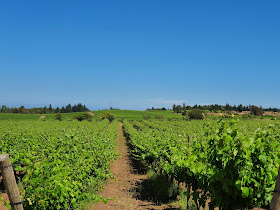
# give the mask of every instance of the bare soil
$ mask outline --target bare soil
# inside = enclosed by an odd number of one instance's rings
[[[280,116],[280,113],[279,112],[266,111],[265,110],[264,115],[279,116]]]
[[[0,210],[9,210],[9,208],[5,206],[5,202],[8,202],[9,201],[8,196],[6,193],[1,193],[0,195],[1,199],[0,206]]]
[[[110,200],[105,204],[101,201],[93,206],[87,208],[88,210],[97,209],[103,210],[110,209],[167,209],[175,209],[170,206],[166,204],[157,204],[153,202],[144,200],[139,198],[138,194],[139,190],[138,189],[141,185],[142,182],[148,179],[148,175],[139,173],[137,169],[134,166],[130,157],[129,149],[125,138],[123,134],[123,125],[121,122],[119,125],[118,132],[119,134],[117,140],[117,150],[119,154],[119,158],[111,164],[111,171],[116,179],[111,179],[105,186],[103,190],[101,190],[100,195],[107,198],[111,198],[114,200]]]

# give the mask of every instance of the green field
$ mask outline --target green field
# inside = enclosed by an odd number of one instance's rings
[[[137,120],[143,119],[143,116],[148,116],[152,118],[154,118],[157,116],[163,116],[163,118],[182,118],[182,115],[178,114],[175,114],[171,111],[165,110],[167,111],[143,111],[123,110],[112,110],[111,113],[115,116],[118,120],[123,118],[130,119],[139,119]],[[55,114],[22,114],[4,113],[0,113],[0,120],[40,120],[41,115],[42,116],[46,116],[44,120],[50,121],[48,120],[55,120]],[[64,120],[72,120],[74,115],[75,116],[79,113],[63,113],[62,115]],[[97,115],[93,118],[95,118],[98,116],[102,116],[102,115],[107,112],[111,112],[109,110],[104,110],[100,111],[93,111],[93,113]]]
[[[182,118],[182,115],[180,114],[175,114],[171,111],[167,110],[161,111],[162,110],[148,111],[142,111],[124,110],[112,110],[111,113],[112,114],[118,119],[122,119],[123,118],[128,119],[132,119],[139,120],[143,119],[143,116],[152,117],[150,118],[155,118],[159,116],[164,116],[162,117],[166,119],[169,118]],[[105,113],[108,112],[110,112],[110,110],[103,110],[99,111],[94,111],[95,114],[101,116]]]
[[[21,121],[23,120],[23,121],[27,120],[32,121],[41,120],[40,118],[41,116],[45,116],[44,121],[54,121],[55,119],[55,114],[23,114],[5,113],[0,113],[0,121],[3,120]],[[63,120],[73,120],[73,116],[78,115],[78,113],[63,113],[62,116]],[[97,117],[92,117],[95,118]]]

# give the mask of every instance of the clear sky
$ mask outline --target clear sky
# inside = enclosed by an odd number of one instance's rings
[[[251,104],[276,107],[280,108],[280,1],[238,0],[231,1],[219,0],[204,1],[190,0],[110,0],[89,1],[81,0],[39,0],[14,1],[1,0],[0,8],[0,105],[16,106],[23,105],[30,107],[47,105],[59,106],[81,102],[92,109],[108,108],[111,101],[114,108],[143,110],[149,107],[172,107],[172,103],[203,104]]]

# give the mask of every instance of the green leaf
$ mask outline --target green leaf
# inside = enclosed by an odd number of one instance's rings
[[[238,152],[235,148],[233,152],[234,156],[236,156]]]
[[[244,197],[248,197],[249,193],[249,188],[248,187],[244,187],[240,189],[242,189],[242,196]]]
[[[103,198],[102,200],[105,205],[108,201],[108,198]]]

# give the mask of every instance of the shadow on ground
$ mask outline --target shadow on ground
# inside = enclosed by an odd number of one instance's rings
[[[179,186],[173,181],[167,177],[163,175],[159,174],[152,174],[148,176],[148,179],[146,179],[141,182],[136,183],[135,191],[136,193],[137,199],[149,201],[151,201],[158,205],[165,204],[167,204],[171,202],[176,200],[176,199],[179,194]]]

